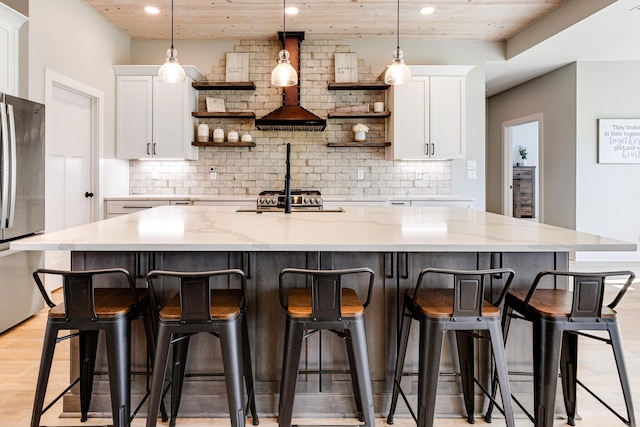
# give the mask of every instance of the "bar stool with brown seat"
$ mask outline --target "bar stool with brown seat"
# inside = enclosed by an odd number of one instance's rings
[[[357,414],[366,427],[374,427],[375,423],[367,346],[365,331],[364,313],[371,297],[375,275],[370,268],[357,268],[329,270],[318,270],[286,268],[280,272],[279,279],[280,302],[286,313],[286,323],[282,377],[280,391],[278,422],[280,427],[291,427],[296,384],[299,371],[300,354],[303,341],[315,331],[328,330],[343,338],[346,343]],[[352,280],[359,280],[358,275],[366,276],[368,284],[367,296],[364,304],[354,289],[343,286],[343,278],[350,275]],[[332,373],[324,369],[321,373]],[[305,335],[308,330],[314,331]],[[304,373],[315,373],[310,370]],[[293,281],[297,287],[293,287]]]
[[[570,425],[575,425],[576,407],[576,388],[578,383],[628,426],[636,426],[631,394],[622,347],[622,341],[617,321],[616,307],[635,278],[634,272],[626,271],[604,272],[571,272],[550,270],[541,272],[537,275],[529,289],[511,289],[505,299],[503,323],[503,331],[506,343],[511,319],[523,319],[532,323],[533,343],[534,411],[530,415],[518,400],[513,398],[534,423],[536,427],[553,427],[558,374],[560,369],[565,407]],[[578,336],[596,339],[612,346],[627,412],[626,419],[577,379]],[[610,304],[604,306],[605,280],[616,276],[624,278],[625,283]],[[608,338],[589,334],[582,331],[606,331]],[[490,421],[492,408],[490,405],[486,418]]]
[[[113,425],[119,427],[128,426],[144,402],[144,398],[132,415],[130,408],[130,375],[131,321],[143,316],[147,343],[147,350],[149,357],[153,358],[155,349],[154,334],[151,316],[149,290],[145,288],[136,288],[134,280],[127,270],[120,268],[78,271],[65,271],[45,269],[38,269],[32,275],[46,303],[50,308],[48,315],[41,360],[33,407],[31,427],[39,426],[42,415],[59,399],[79,382],[81,421],[86,422],[91,401],[99,331],[104,331],[106,347]],[[61,341],[78,336],[79,344],[80,376],[43,410],[45,396],[56,344]],[[44,287],[41,277],[45,275],[53,275],[62,276],[63,282],[62,286],[64,302],[57,305],[51,301]],[[106,276],[103,280],[108,280],[110,285],[123,287],[100,288],[93,285],[97,276]],[[70,330],[75,331],[66,336],[58,337],[59,330]]]
[[[450,270],[435,268],[425,268],[420,272],[415,289],[406,290],[404,296],[402,324],[391,404],[387,420],[387,424],[392,424],[397,404],[398,394],[402,395],[419,427],[432,427],[434,422],[437,388],[440,371],[440,362],[445,332],[456,331],[463,391],[468,423],[474,423],[474,338],[485,338],[473,332],[481,330],[488,331],[503,402],[501,410],[504,414],[507,426],[514,427],[514,422],[502,335],[500,327],[500,305],[514,277],[514,271],[507,268],[484,270]],[[420,321],[418,389],[418,408],[416,416],[401,388],[401,381],[412,319]],[[487,280],[504,280],[502,275],[507,275],[500,295],[494,303],[485,300],[485,291]],[[426,281],[430,284],[429,288],[422,286]],[[494,399],[484,390],[490,399]]]
[[[175,426],[178,412],[187,356],[189,337],[199,333],[209,333],[219,338],[222,354],[223,366],[231,423],[232,427],[244,427],[247,411],[251,411],[253,424],[258,425],[259,421],[255,406],[254,385],[246,313],[246,280],[244,272],[240,268],[200,272],[150,271],[147,276],[148,283],[153,292],[155,303],[159,303],[158,293],[157,289],[161,278],[178,278],[178,291],[160,310],[158,314],[159,323],[157,349],[147,419],[147,427],[156,426],[158,409],[163,396],[165,373],[170,348],[174,345],[174,359],[172,381],[172,389],[170,426]],[[244,377],[248,400],[246,411],[244,407],[243,377]]]

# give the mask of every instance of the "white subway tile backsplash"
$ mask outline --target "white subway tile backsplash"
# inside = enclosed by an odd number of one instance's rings
[[[408,161],[386,161],[384,148],[367,147],[359,148],[333,148],[327,146],[327,142],[339,142],[353,139],[352,127],[365,119],[328,119],[324,132],[308,132],[262,131],[255,129],[253,121],[245,119],[205,119],[210,128],[222,127],[226,133],[231,130],[251,134],[256,145],[252,148],[200,148],[199,159],[195,161],[130,161],[130,194],[255,195],[264,189],[279,189],[283,187],[285,167],[285,145],[288,141],[292,145],[291,166],[292,180],[294,188],[313,188],[321,190],[324,195],[366,196],[445,195],[452,194],[451,161],[412,162]],[[328,91],[327,82],[333,81],[334,71],[333,57],[335,52],[351,52],[350,46],[330,40],[304,40],[301,49],[301,105],[323,118],[341,104],[368,103],[372,109],[374,101],[386,101],[386,92],[358,90],[350,91]],[[223,97],[228,111],[254,111],[258,118],[279,107],[282,102],[281,90],[270,86],[269,77],[282,44],[274,40],[242,40],[235,47],[235,52],[247,52],[250,56],[250,80],[256,83],[256,91],[200,91],[200,109],[204,110],[205,95]],[[386,141],[384,120],[365,120],[370,129],[366,140],[377,142]],[[377,81],[381,72],[372,69],[359,59],[358,72],[360,81]],[[225,59],[221,59],[207,74],[207,80],[225,81]],[[209,174],[211,167],[217,171],[217,180],[212,180]],[[365,170],[364,179],[357,180],[358,169]]]

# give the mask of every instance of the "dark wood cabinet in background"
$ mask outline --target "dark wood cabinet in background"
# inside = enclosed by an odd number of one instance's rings
[[[519,218],[535,218],[535,166],[521,166],[513,168],[513,216]]]

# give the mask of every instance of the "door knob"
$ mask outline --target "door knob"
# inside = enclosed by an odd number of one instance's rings
[[[87,198],[91,198],[95,195],[91,192],[85,192],[85,197]]]

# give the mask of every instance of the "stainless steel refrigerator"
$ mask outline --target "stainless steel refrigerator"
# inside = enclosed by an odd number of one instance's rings
[[[10,242],[39,233],[44,232],[45,210],[44,138],[45,130],[45,105],[0,93],[0,333],[26,319],[40,310],[43,306],[42,298],[37,290],[32,277],[32,272],[43,265],[43,253],[32,251],[14,251],[9,249]]]

